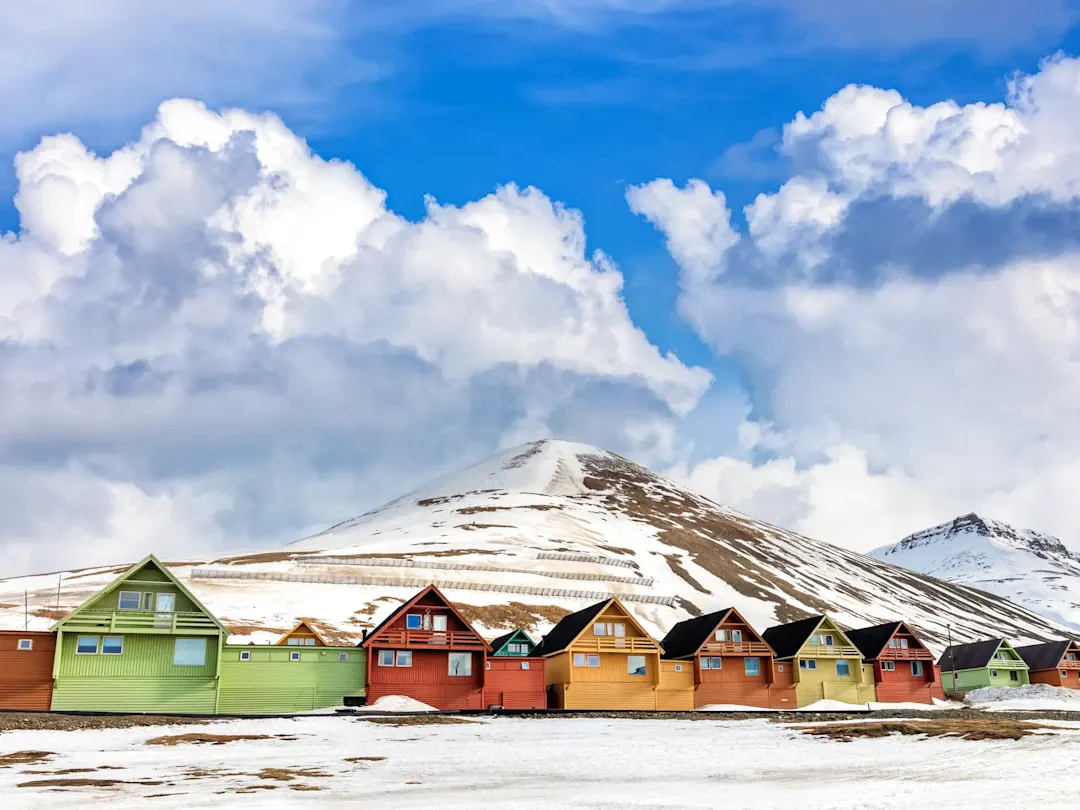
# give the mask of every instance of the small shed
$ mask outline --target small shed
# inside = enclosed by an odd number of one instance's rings
[[[484,703],[488,706],[499,706],[509,709],[546,709],[545,659],[533,655],[537,643],[522,629],[518,628],[490,642],[492,650],[486,664],[484,691]]]
[[[47,711],[51,706],[53,686],[53,668],[56,645],[56,634],[50,632],[0,631],[0,709],[10,710]]]

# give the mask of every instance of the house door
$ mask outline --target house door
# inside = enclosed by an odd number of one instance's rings
[[[155,608],[156,614],[154,623],[156,627],[172,627],[173,616],[175,609],[175,594],[171,593],[157,593],[155,599]]]
[[[445,645],[447,642],[446,632],[447,628],[447,617],[444,615],[434,615],[432,618],[433,621],[432,628],[435,634],[432,639],[433,644]]]
[[[625,624],[621,623],[614,623],[614,629],[615,645],[618,649],[626,646],[626,641]]]

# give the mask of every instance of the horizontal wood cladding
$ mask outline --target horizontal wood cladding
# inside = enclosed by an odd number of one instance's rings
[[[52,633],[2,631],[0,635],[0,709],[48,710],[51,704],[52,682],[52,670],[55,651],[56,635]],[[19,650],[19,641],[30,641],[31,650]]]
[[[876,691],[873,685],[860,685],[856,683],[840,681],[802,681],[796,685],[796,694],[799,707],[804,707],[820,700],[831,700],[855,704],[863,704],[876,700]]]
[[[660,661],[660,681],[656,694],[657,709],[664,711],[677,711],[692,710],[694,706],[694,670],[692,662]]]
[[[731,681],[700,684],[694,694],[695,709],[710,705],[734,705],[761,708],[774,708],[770,685],[761,683]],[[790,708],[795,708],[796,702],[793,690],[787,689],[791,694],[791,699],[786,705]]]
[[[888,683],[879,683],[876,687],[876,701],[883,703],[918,703],[931,704],[934,697],[943,699],[943,691],[939,686],[935,689],[933,684],[924,680],[920,681],[908,680]]]
[[[1030,683],[1034,684],[1038,683],[1074,689],[1080,689],[1080,672],[1075,671],[1054,669],[1052,670],[1033,670],[1029,672],[1029,677]],[[1063,678],[1061,672],[1067,672]]]
[[[486,705],[499,705],[509,709],[519,709],[542,708],[546,707],[545,658],[488,658],[489,667],[486,671],[484,687]],[[528,665],[527,669],[522,669],[522,662]]]
[[[388,667],[379,665],[379,649],[369,649],[368,684],[464,687],[479,687],[483,684],[485,655],[481,652],[455,653],[472,655],[472,674],[468,676],[450,676],[449,671],[449,651],[412,650],[412,665],[408,667]]]
[[[138,677],[188,679],[213,678],[217,672],[216,659],[219,649],[219,636],[206,636],[205,663],[201,666],[173,666],[176,637],[164,635],[65,632],[61,634],[58,678],[72,677],[83,678],[134,678]],[[123,638],[123,652],[118,655],[104,655],[100,651],[102,637],[115,635]],[[76,652],[78,638],[81,634],[99,638],[99,652],[95,654],[80,654]]]
[[[343,705],[345,696],[362,696],[366,680],[366,651],[358,648],[314,647],[246,647],[226,645],[222,651],[222,661],[218,712],[224,714],[246,714],[291,713]],[[292,661],[292,654],[299,654],[300,661]],[[338,660],[341,655],[347,656],[345,661]],[[250,660],[242,660],[245,652]]]
[[[570,670],[569,680],[574,683],[646,684],[655,685],[659,680],[659,671],[660,659],[657,653],[605,652],[592,654],[599,655],[599,667],[573,666],[573,656],[576,650],[572,650],[568,662]],[[645,674],[630,674],[628,656],[639,655],[644,658]]]
[[[146,678],[112,677],[76,678],[58,678],[53,694],[52,711],[92,711],[161,714],[214,714],[216,705],[217,681],[213,678]]]
[[[405,695],[440,710],[473,709],[485,709],[487,705],[484,700],[484,690],[478,686],[456,686],[407,684],[391,685],[385,684],[377,685],[369,683],[366,692],[368,706],[381,697],[392,695]]]
[[[656,693],[653,684],[611,683],[574,683],[563,685],[562,700],[562,707],[568,709],[594,709],[650,711],[656,710],[657,702]]]

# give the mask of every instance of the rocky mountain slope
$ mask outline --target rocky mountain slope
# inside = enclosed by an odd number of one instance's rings
[[[213,560],[170,562],[170,566],[235,633],[234,641],[266,642],[301,618],[314,620],[328,636],[351,643],[421,586],[435,581],[481,628],[493,636],[519,623],[539,636],[563,615],[612,594],[622,597],[649,631],[661,638],[677,620],[734,605],[758,628],[824,611],[851,628],[904,617],[940,650],[950,624],[956,641],[1001,634],[1026,642],[1059,637],[1062,627],[990,594],[916,573],[765,524],[715,503],[618,456],[592,447],[555,440],[521,446],[433,483],[377,509],[275,551],[233,555]],[[50,618],[78,604],[124,567],[118,566],[0,581],[0,627],[22,627],[22,591],[29,590],[31,622],[46,627]]]
[[[949,522],[914,534],[893,545],[883,547],[870,552],[871,557],[945,580],[966,585],[998,595],[1080,632],[1080,556],[1066,548],[1058,538],[969,514]]]

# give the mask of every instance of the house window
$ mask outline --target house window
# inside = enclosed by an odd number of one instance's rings
[[[292,637],[287,639],[286,646],[299,646],[299,639]]]
[[[677,672],[682,672],[682,666],[681,664],[677,664],[675,665],[674,666],[674,671]]]
[[[89,655],[98,653],[98,646],[99,638],[96,636],[79,636],[77,639],[76,650],[76,654],[84,654]]]
[[[449,653],[449,676],[464,677],[472,675],[472,653]]]
[[[742,642],[742,637],[741,630],[731,630],[731,640],[734,642]]]
[[[707,669],[718,670],[722,668],[722,657],[703,657],[701,660],[701,669]]]
[[[620,638],[625,638],[625,623],[599,622],[594,623],[594,636],[612,636]]]
[[[644,655],[629,655],[627,658],[627,672],[631,675],[646,675],[646,659]]]
[[[1010,681],[1015,682],[1019,680],[1018,674],[1016,670],[1010,670],[1009,675]]]
[[[1075,654],[1070,652],[1066,654],[1065,658],[1069,661],[1074,661],[1076,660],[1076,656]]]
[[[241,651],[239,654],[239,661],[250,661],[250,651]]]
[[[419,614],[408,614],[406,618],[406,628],[410,630],[419,630],[422,626],[422,616]]]
[[[891,648],[899,648],[899,640],[895,638],[890,638],[887,645]]]
[[[994,678],[998,677],[998,671],[991,668],[990,673],[990,678]]]
[[[606,629],[608,624],[601,622],[597,622],[599,623],[594,623],[594,636],[603,636],[607,634]]]
[[[892,661],[883,661],[882,664],[882,669],[885,671],[895,671],[895,663]]]
[[[900,648],[904,649],[908,649],[909,648],[909,644],[908,639],[904,638],[903,638],[899,640],[900,642]]]
[[[32,651],[33,647],[33,639],[19,639],[17,647],[18,651]]]
[[[177,638],[175,641],[173,666],[206,666],[206,652],[207,642],[205,638]]]
[[[600,668],[600,654],[587,654],[587,664],[588,668]]]
[[[1064,670],[1060,670],[1060,675],[1062,679],[1067,679],[1068,677],[1068,671]]]
[[[432,617],[432,629],[437,632],[445,632],[447,629],[447,616],[443,615],[436,615]]]
[[[344,662],[348,661],[348,653],[342,652],[338,654],[338,661],[340,662]]]
[[[913,676],[919,677],[923,675],[923,667],[922,662],[918,661],[911,661],[911,671]]]
[[[412,657],[413,655],[411,651],[397,651],[395,665],[398,667],[412,667]]]
[[[849,662],[842,660],[836,660],[836,674],[841,677],[846,677],[850,675],[850,669]]]
[[[153,608],[154,598],[154,593],[150,592],[144,592],[142,595],[142,610],[150,610]]]
[[[488,660],[485,664],[485,668],[486,670],[490,670],[491,668],[491,662],[489,661]]]
[[[820,645],[821,641],[820,639],[820,635],[816,634],[812,634],[810,640],[810,645]]]
[[[576,667],[586,667],[586,655],[583,653],[573,653],[573,665]]]
[[[142,599],[142,594],[139,592],[132,592],[120,591],[118,599],[118,610],[132,610],[136,611],[141,609]]]
[[[290,654],[290,662],[299,662],[301,659],[301,653],[298,651],[291,651]]]
[[[121,655],[123,651],[123,637],[113,636],[105,636],[102,641],[102,646],[101,653],[104,655]]]
[[[823,643],[827,646],[833,646],[834,641],[832,635],[822,635]]]
[[[783,672],[784,670],[784,664],[780,664],[776,667],[778,672]]]
[[[799,663],[800,669],[805,670],[816,670],[817,666],[816,667],[817,662],[813,659],[800,659]]]
[[[379,652],[378,665],[384,667],[392,667],[394,664],[394,651],[390,650],[380,650]]]
[[[526,661],[522,661],[521,664],[521,669],[524,670],[528,670],[530,667],[530,662]]]
[[[715,637],[717,641],[725,641],[742,642],[742,637],[741,630],[724,629],[716,630]]]
[[[748,657],[744,659],[744,674],[748,676],[756,676],[760,675],[760,659],[757,657]]]
[[[706,657],[700,658],[700,669],[705,670],[711,669],[710,658]]]

